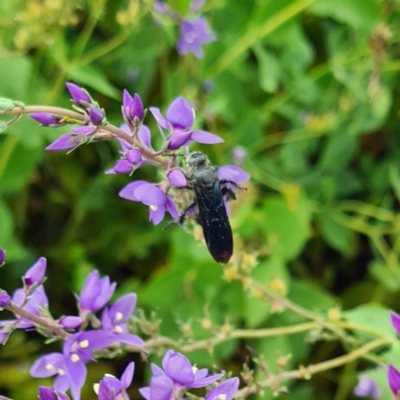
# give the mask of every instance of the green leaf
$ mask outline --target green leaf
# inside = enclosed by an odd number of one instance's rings
[[[311,11],[320,16],[329,16],[345,23],[356,29],[361,29],[372,30],[378,22],[380,10],[377,1],[373,0],[334,0],[336,1],[328,0],[319,0],[310,7]]]
[[[281,66],[278,57],[271,52],[262,47],[260,43],[253,46],[253,50],[257,58],[258,64],[258,76],[260,87],[267,92],[275,92],[277,88],[281,74]]]
[[[389,292],[394,292],[398,291],[400,287],[400,283],[398,277],[394,276],[393,272],[386,263],[378,260],[374,260],[369,264],[368,268],[371,275],[386,288]]]
[[[321,225],[321,233],[323,238],[330,246],[344,255],[347,256],[354,254],[357,249],[355,245],[355,240],[354,233],[349,229],[335,220],[335,215],[340,218],[341,214],[339,211],[327,211],[320,214],[319,217]]]
[[[343,317],[347,319],[348,321],[361,327],[365,328],[365,332],[359,331],[359,335],[365,338],[374,338],[383,335],[394,339],[396,335],[391,323],[389,315],[389,309],[379,304],[368,303],[342,313]]]
[[[263,206],[264,216],[263,224],[261,228],[266,236],[273,254],[285,260],[289,260],[295,258],[301,251],[309,235],[308,226],[304,225],[300,217],[294,212],[289,209],[287,204],[281,200],[274,200],[270,199],[265,201]]]
[[[68,71],[68,77],[76,82],[80,84],[84,87],[89,87],[96,90],[104,95],[117,100],[121,100],[123,94],[112,85],[108,82],[104,74],[101,70],[97,68],[92,65],[86,65],[81,67],[76,67]]]
[[[252,278],[259,283],[268,287],[270,287],[273,280],[280,280],[288,289],[290,278],[285,264],[282,259],[276,258],[271,258],[257,266],[252,272]],[[245,308],[244,317],[249,327],[253,328],[258,326],[265,321],[269,317],[271,308],[270,303],[264,299],[253,297],[250,292],[245,298]]]

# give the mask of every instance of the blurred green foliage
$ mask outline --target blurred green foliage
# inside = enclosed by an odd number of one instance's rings
[[[157,15],[150,0],[15,0],[0,2],[0,95],[30,104],[69,105],[64,83],[69,80],[86,87],[106,110],[108,119],[115,124],[121,123],[121,95],[123,87],[140,94],[146,107],[157,106],[163,110],[178,94],[183,96],[195,107],[198,125],[225,138],[225,144],[203,147],[216,165],[231,163],[231,151],[239,144],[249,152],[243,168],[252,175],[247,192],[240,192],[231,217],[236,239],[236,257],[256,255],[259,262],[252,272],[253,279],[267,286],[280,281],[291,301],[319,315],[334,307],[342,308],[345,320],[377,335],[394,336],[388,321],[388,309],[400,310],[398,300],[400,289],[400,160],[399,110],[400,0],[282,0],[276,1],[208,0],[202,10],[219,39],[205,47],[205,59],[178,56],[175,49],[179,31],[164,15]],[[148,315],[155,310],[162,334],[176,339],[182,336],[182,323],[190,324],[190,335],[197,339],[210,337],[200,322],[207,317],[216,329],[227,322],[234,329],[284,326],[305,321],[289,311],[275,313],[270,303],[244,291],[238,283],[225,278],[222,269],[211,258],[204,244],[187,231],[176,227],[167,231],[149,224],[146,207],[119,198],[116,192],[132,178],[104,174],[118,156],[116,143],[102,143],[81,147],[70,155],[44,152],[45,146],[68,129],[44,129],[28,118],[23,118],[0,136],[0,246],[6,248],[8,265],[1,270],[1,287],[10,291],[19,286],[22,273],[41,255],[49,260],[47,290],[53,315],[75,313],[73,293],[79,291],[87,273],[96,268],[119,283],[118,296],[129,291],[138,292],[138,304]],[[343,354],[343,347],[336,341],[306,342],[303,332],[295,335],[256,339],[246,344],[235,339],[216,346],[213,355],[202,349],[187,355],[200,365],[220,364],[237,375],[243,363],[251,364],[252,357],[262,358],[273,373],[278,371],[277,358],[291,354],[286,368],[317,363]],[[38,336],[16,333],[0,351],[0,391],[15,399],[34,398],[38,382],[27,375],[30,364],[39,355],[49,351]],[[317,375],[311,381],[287,382],[291,399],[351,399],[358,371],[371,367],[369,374],[379,382],[385,399],[389,398],[384,369],[374,369],[377,359],[351,363],[342,368]],[[130,356],[116,362],[105,360],[89,367],[89,382],[96,382],[106,371],[120,374]],[[135,173],[134,179],[159,180],[155,168],[144,167]],[[399,362],[398,344],[388,352],[379,354],[379,360]],[[155,148],[160,142],[154,121],[147,116]],[[187,0],[169,2],[177,10],[187,10]],[[259,398],[272,399],[272,392],[267,388]],[[138,361],[138,380],[144,372],[143,364]],[[204,84],[212,81],[214,89],[205,92]],[[84,399],[94,398],[89,384]]]

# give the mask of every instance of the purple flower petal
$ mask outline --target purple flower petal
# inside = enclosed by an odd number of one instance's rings
[[[169,136],[168,141],[168,149],[170,150],[174,150],[187,145],[189,144],[191,138],[192,132],[181,132],[179,133],[174,133]]]
[[[59,116],[49,113],[45,113],[39,112],[37,113],[33,113],[29,114],[29,118],[30,117],[38,122],[43,126],[61,126],[66,124],[64,123],[59,124],[61,123],[59,122],[64,118],[63,116]]]
[[[103,379],[100,382],[98,392],[98,400],[115,400],[116,398],[108,382]]]
[[[380,391],[375,381],[372,379],[366,376],[362,375],[358,377],[358,383],[355,387],[353,391],[354,394],[359,397],[370,397],[375,400],[377,400],[381,398]]]
[[[173,400],[173,385],[171,379],[164,375],[159,375],[151,378],[150,383],[150,400]]]
[[[126,321],[131,315],[134,311],[136,306],[137,299],[137,295],[134,293],[130,293],[123,296],[116,301],[109,309],[109,314],[115,323],[121,323]]]
[[[141,125],[141,126],[138,132],[138,136],[141,142],[147,147],[151,149],[151,134],[149,128],[145,125]]]
[[[130,362],[127,366],[121,377],[121,383],[123,387],[123,388],[127,389],[130,385],[132,381],[134,373],[135,367],[135,366],[134,362]]]
[[[202,45],[213,41],[216,39],[216,35],[211,31],[208,25],[207,20],[203,17],[199,17],[192,21],[183,20],[181,27],[180,36],[177,49],[179,54],[182,55],[186,54],[189,52],[193,53],[197,58],[203,58],[203,52]]]
[[[91,104],[91,100],[87,94],[80,87],[75,84],[69,82],[65,84],[75,104],[79,105],[78,106],[87,104]]]
[[[165,203],[165,205],[166,209],[174,220],[177,220],[180,214],[180,213],[175,204],[168,196]]]
[[[141,157],[141,153],[140,150],[136,149],[132,149],[128,151],[126,155],[126,159],[132,164],[136,164],[140,161]]]
[[[168,108],[166,115],[168,121],[173,127],[176,131],[188,129],[192,127],[194,120],[194,113],[192,108],[188,102],[184,98],[180,96],[174,100]]]
[[[4,249],[0,247],[0,266],[4,263],[6,254]]]
[[[115,334],[115,341],[133,346],[138,347],[142,347],[144,343],[144,342],[141,338],[136,335],[127,333],[123,333],[119,334]]]
[[[212,389],[207,393],[206,400],[218,400],[222,398],[225,400],[231,400],[237,391],[239,386],[239,379],[235,377],[222,382],[221,384],[216,387]]]
[[[84,142],[83,140],[79,140],[75,135],[70,134],[66,134],[61,136],[56,140],[48,146],[47,145],[46,150],[51,151],[60,151],[73,149],[73,148],[77,147]]]
[[[103,111],[98,108],[94,107],[92,107],[89,112],[89,117],[91,121],[94,125],[101,125],[103,121],[104,117]]]
[[[36,360],[32,366],[29,371],[30,375],[36,378],[40,378],[49,377],[59,373],[59,369],[63,369],[65,363],[63,354],[54,352],[40,357]]]
[[[171,129],[170,128],[168,121],[163,117],[161,113],[159,108],[154,107],[150,107],[149,110],[155,119],[158,125],[167,130]]]
[[[163,368],[168,377],[169,377],[173,380],[175,384],[182,386],[191,387],[191,385],[194,381],[195,377],[193,372],[192,367],[189,361],[185,356],[180,353],[176,353],[171,350],[169,350],[165,355],[162,361]]]
[[[208,386],[218,380],[224,376],[224,374],[217,374],[206,377],[202,377],[202,378],[196,376],[196,373],[195,376],[195,380],[193,384],[190,386],[193,388],[199,388],[203,387]]]
[[[128,160],[124,159],[122,160],[118,160],[115,164],[113,170],[115,173],[120,174],[128,174],[132,172],[133,171],[133,167],[131,163]]]
[[[68,396],[55,390],[54,388],[50,388],[41,386],[39,386],[38,391],[38,396],[40,400],[69,400]]]
[[[85,382],[87,374],[87,369],[84,363],[79,361],[75,362],[70,359],[66,359],[66,366],[68,374],[70,378],[71,386],[70,390],[74,400],[80,400],[80,393],[83,386]]]
[[[132,97],[126,89],[124,89],[123,94],[123,107],[122,107],[124,119],[132,125],[134,125],[136,117],[140,121],[142,121],[144,116],[144,112],[142,100],[138,94],[136,94]]]
[[[64,316],[59,322],[59,324],[63,326],[66,330],[75,329],[82,325],[82,321],[83,322],[81,318],[76,316]]]
[[[26,287],[28,288],[30,287],[34,284],[40,284],[42,283],[45,276],[46,270],[47,261],[46,258],[42,257],[37,260],[35,264],[32,265],[24,275],[23,278]]]
[[[222,143],[225,141],[219,136],[206,131],[198,130],[196,130],[192,132],[191,139],[193,141],[204,144],[213,144]]]
[[[231,165],[226,165],[218,168],[218,176],[219,180],[229,180],[233,181],[238,184],[242,183],[249,180],[250,179],[250,175],[244,171],[244,170],[237,166]]]
[[[140,394],[147,400],[151,400],[150,395],[150,387],[144,387],[139,389]]]
[[[5,292],[0,292],[0,308],[4,308],[8,306],[9,305],[11,301],[11,297]]]
[[[160,206],[164,204],[166,197],[165,193],[163,193],[161,189],[154,185],[149,183],[145,185],[141,185],[137,187],[134,191],[135,197],[139,199],[139,201],[146,205],[150,206],[154,205],[156,206]]]
[[[157,206],[155,205],[150,207],[149,219],[154,225],[158,225],[164,218],[165,214],[165,210],[164,206]]]
[[[388,367],[388,380],[389,386],[395,396],[400,393],[400,373],[394,366],[390,365]]]
[[[390,316],[393,328],[396,330],[397,334],[399,334],[400,336],[400,315],[396,313],[391,311],[390,314]]]
[[[187,183],[185,175],[180,169],[172,169],[174,170],[170,170],[167,174],[167,178],[170,184],[176,187],[186,187]]]

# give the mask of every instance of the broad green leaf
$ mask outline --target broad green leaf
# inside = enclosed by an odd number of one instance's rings
[[[352,28],[361,29],[372,30],[379,20],[379,9],[378,2],[374,0],[356,0],[352,1],[346,0],[337,0],[333,1],[329,0],[317,0],[311,7],[311,11],[316,14],[322,16],[329,16],[343,22],[349,24]]]
[[[263,205],[264,218],[262,227],[268,243],[271,248],[272,254],[285,260],[289,260],[295,258],[301,251],[309,235],[308,227],[304,225],[298,215],[289,209],[287,204],[281,200],[274,200],[270,199],[265,201]]]
[[[355,332],[359,335],[363,337],[374,338],[383,335],[393,339],[396,336],[389,317],[389,309],[379,304],[368,303],[352,309],[342,312],[343,317],[353,324],[359,326],[360,330]]]
[[[256,281],[264,286],[271,288],[274,280],[280,281],[283,285],[284,288],[289,289],[289,275],[285,263],[280,258],[271,258],[256,267],[252,272],[252,278]],[[265,299],[261,299],[253,296],[252,293],[248,293],[244,300],[245,302],[245,308],[244,317],[249,327],[252,328],[257,327],[267,320],[270,315],[271,309],[270,303]]]
[[[368,269],[371,275],[384,286],[387,290],[391,292],[395,292],[399,290],[400,286],[400,282],[397,275],[396,277],[393,272],[386,263],[378,260],[374,260],[369,264]]]
[[[257,58],[258,64],[258,72],[260,87],[267,92],[275,92],[277,88],[281,74],[281,66],[278,57],[272,52],[264,48],[258,43],[252,47]]]
[[[107,80],[102,71],[96,67],[92,65],[84,65],[86,66],[71,68],[73,69],[68,70],[68,77],[83,87],[90,88],[95,90],[104,95],[114,99],[119,100],[122,98],[122,93],[118,90],[111,84]]]
[[[319,217],[321,225],[321,232],[322,236],[327,243],[333,248],[341,253],[345,256],[349,256],[355,253],[357,249],[355,241],[354,233],[344,225],[337,222],[337,219],[335,219],[335,215],[340,217],[341,213],[337,211],[327,211],[320,214]]]

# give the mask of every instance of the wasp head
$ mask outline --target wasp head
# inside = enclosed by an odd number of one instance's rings
[[[192,171],[206,167],[210,166],[210,162],[206,154],[205,154],[201,152],[193,152],[188,155],[185,162],[187,167],[188,171]]]

